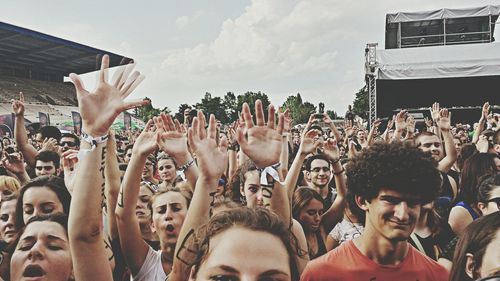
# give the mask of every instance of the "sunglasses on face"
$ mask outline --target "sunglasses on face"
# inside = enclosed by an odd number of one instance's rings
[[[74,147],[76,146],[76,143],[75,142],[67,141],[63,141],[65,142],[62,142],[61,141],[60,146],[65,147],[63,146]]]
[[[36,169],[39,171],[43,170],[47,171],[51,171],[49,170],[53,169],[53,166],[36,166]]]
[[[500,197],[495,197],[497,198],[493,198],[486,201],[486,203],[492,202],[496,203],[496,204],[500,211]]]

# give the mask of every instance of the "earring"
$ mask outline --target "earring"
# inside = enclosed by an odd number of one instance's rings
[[[242,204],[242,205],[246,206],[247,202],[246,201],[246,197],[244,196],[240,196],[240,201]]]

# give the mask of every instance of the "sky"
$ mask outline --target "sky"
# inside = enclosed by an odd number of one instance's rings
[[[181,103],[196,104],[208,91],[214,96],[223,96],[228,92],[233,92],[237,95],[249,91],[266,93],[274,105],[282,105],[288,96],[300,93],[303,99],[316,105],[320,102],[325,102],[325,109],[330,109],[342,114],[353,101],[357,91],[364,86],[364,50],[366,43],[379,42],[379,48],[384,48],[385,17],[387,13],[407,11],[423,11],[444,8],[467,8],[500,3],[493,0],[321,0],[215,0],[99,1],[95,0],[77,1],[49,0],[13,1],[1,0],[0,20],[9,23],[133,58],[137,63],[137,69],[147,77],[129,98],[151,97],[154,107],[167,107],[176,113]]]

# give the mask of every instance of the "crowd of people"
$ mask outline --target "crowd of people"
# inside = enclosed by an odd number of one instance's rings
[[[326,114],[313,113],[305,126],[295,126],[289,111],[270,106],[266,109],[258,99],[252,113],[248,104],[243,104],[239,119],[232,124],[220,124],[213,115],[199,111],[194,116],[187,109],[183,121],[163,113],[149,120],[142,131],[115,132],[109,128],[120,112],[148,104],[148,100],[130,102],[124,101],[145,78],[130,64],[108,78],[109,57],[104,55],[96,91],[90,93],[76,74],[69,76],[75,86],[83,126],[81,136],[49,126],[42,127],[36,135],[29,135],[24,126],[24,97],[11,101],[16,123],[13,138],[4,137],[1,144],[0,191],[0,280],[118,280],[305,280],[499,280],[500,276],[500,124],[486,101],[477,123],[472,126],[453,123],[450,111],[436,103],[430,107],[431,116],[420,130],[413,118],[404,109],[386,123],[384,132],[379,132],[383,122],[375,120],[368,129],[355,119],[350,109],[343,125],[339,126]]]

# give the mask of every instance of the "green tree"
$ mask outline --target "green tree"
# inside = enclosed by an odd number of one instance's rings
[[[297,95],[293,95],[289,96],[285,102],[284,101],[283,107],[287,108],[290,110],[294,125],[299,124],[307,123],[309,119],[310,115],[316,111],[316,107],[312,103],[308,102],[303,102],[303,101],[301,96],[299,92]]]
[[[185,109],[190,108],[192,108],[193,107],[187,104],[181,104],[179,107],[178,112],[174,114],[176,115],[174,117],[181,123],[185,122],[184,121],[184,113]]]
[[[157,116],[162,112],[168,114],[172,111],[167,107],[162,108],[164,109],[155,108],[150,98],[146,97],[145,99],[149,100],[151,102],[147,105],[142,107],[135,108],[134,113],[135,111],[135,116],[145,122],[146,122],[151,119],[155,116]]]
[[[210,114],[214,114],[216,119],[221,121],[223,124],[228,123],[229,119],[227,115],[221,99],[220,97],[212,97],[212,95],[211,94],[207,92],[201,101],[201,102],[196,104],[196,108],[199,110],[202,110],[208,117]]]
[[[230,92],[227,92],[223,99],[223,106],[229,123],[235,121],[238,117],[238,111],[242,109],[238,109],[238,105],[237,98],[234,93]]]
[[[326,112],[327,114],[330,118],[331,119],[333,120],[338,118],[337,113],[335,111],[331,110],[327,110]]]
[[[241,111],[244,102],[248,103],[249,106],[252,113],[252,115],[254,115],[255,109],[255,100],[260,99],[263,105],[264,113],[266,119],[267,121],[268,112],[267,110],[270,104],[269,98],[266,94],[259,91],[260,92],[254,93],[256,92],[246,92],[246,93],[242,95],[238,95],[237,100],[237,109]],[[255,115],[254,117],[254,122],[255,120]]]
[[[359,90],[356,94],[353,104],[353,110],[354,114],[359,116],[365,119],[367,118],[367,113],[369,110],[368,90],[366,84],[364,87]]]

